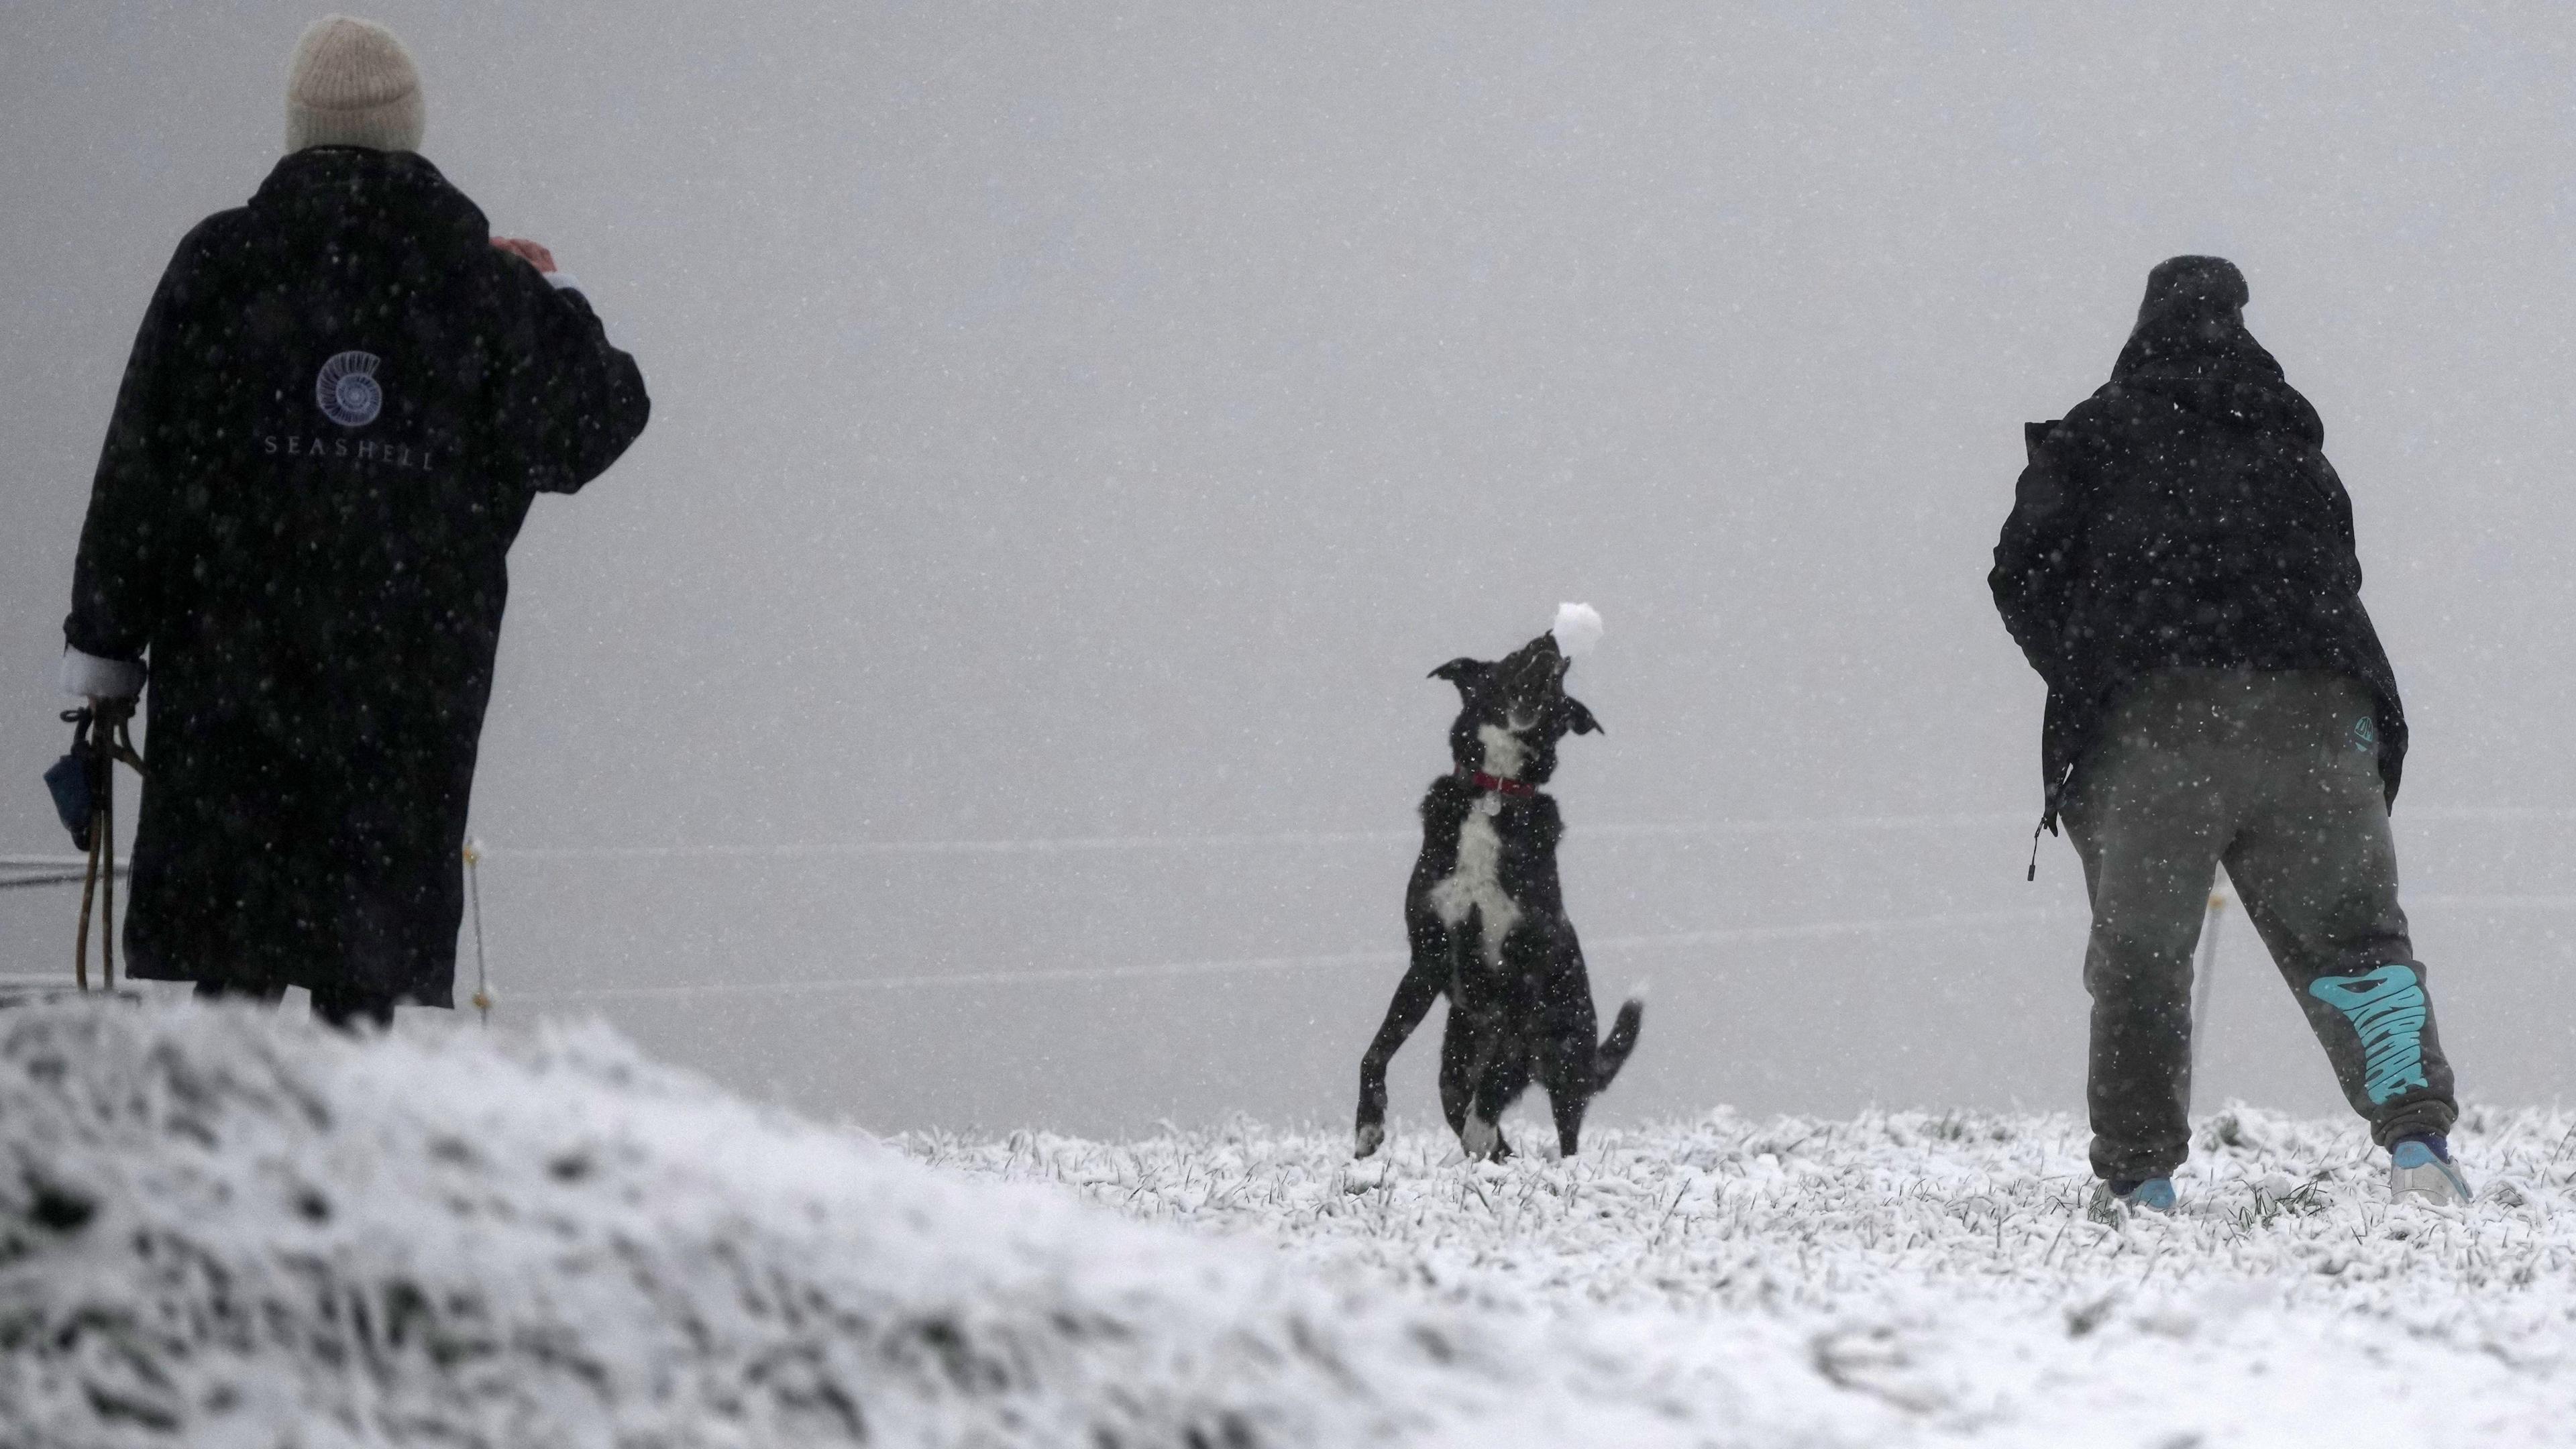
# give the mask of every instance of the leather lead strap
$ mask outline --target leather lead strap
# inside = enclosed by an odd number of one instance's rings
[[[115,876],[113,786],[115,765],[121,760],[141,775],[145,766],[130,739],[131,701],[102,701],[95,707],[75,712],[75,751],[88,754],[94,789],[82,898],[76,936],[75,987],[85,994],[90,988],[86,963],[95,902],[102,967],[102,990],[113,991],[115,984]]]
[[[103,990],[112,993],[115,988],[115,873],[113,788],[114,758],[106,742],[106,730],[101,730],[101,776],[103,782],[98,807],[96,870],[100,876],[102,907],[99,928]]]
[[[92,911],[98,881],[100,841],[94,813],[89,837],[86,866],[76,937],[75,976],[76,988],[83,993],[88,992],[87,952]]]
[[[2030,861],[2026,874],[2026,883],[2035,881],[2037,855],[2042,832],[2056,833],[2061,805],[2075,769],[2071,763],[2048,792],[2041,819],[2033,831]]]

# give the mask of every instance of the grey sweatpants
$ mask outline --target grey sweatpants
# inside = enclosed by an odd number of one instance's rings
[[[2079,766],[2064,816],[2084,866],[2094,916],[2084,971],[2092,1003],[2088,1088],[2094,1171],[2106,1180],[2168,1176],[2188,1155],[2193,959],[2216,866],[2223,862],[2251,920],[2325,1049],[2347,1099],[2384,1147],[2409,1134],[2446,1132],[2456,1117],[2452,1074],[2438,1043],[2423,967],[2412,956],[2378,761],[2371,695],[2363,684],[2330,672],[2179,669],[2152,674],[2121,701]]]

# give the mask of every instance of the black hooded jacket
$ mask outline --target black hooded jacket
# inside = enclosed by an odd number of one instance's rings
[[[2102,721],[2128,686],[2156,669],[2195,666],[2336,670],[2363,681],[2376,695],[2379,765],[2393,805],[2408,739],[2393,672],[2363,604],[2350,498],[2322,451],[2322,421],[2242,324],[2243,281],[2227,263],[2188,257],[2159,267],[2139,324],[2105,386],[2060,421],[2026,427],[2028,457],[1988,580],[2006,626],[2049,688],[2043,754],[2049,824]]]
[[[462,893],[460,856],[473,768],[507,590],[506,553],[537,492],[572,492],[610,466],[645,427],[649,403],[633,360],[609,344],[588,303],[492,245],[485,216],[419,155],[323,147],[286,156],[247,206],[210,217],[184,239],[147,311],[116,402],[77,556],[68,644],[109,660],[149,657],[148,752],[125,941],[135,977],[323,987],[449,1006]]]

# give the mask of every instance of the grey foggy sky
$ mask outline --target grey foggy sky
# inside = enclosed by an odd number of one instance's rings
[[[2549,1098],[2574,1017],[2553,1006],[2576,910],[2422,900],[2573,894],[2564,822],[2464,818],[2482,808],[2576,809],[2568,619],[2571,25],[2555,8],[1900,5],[1709,6],[378,5],[424,68],[431,157],[507,231],[549,242],[647,373],[656,419],[630,457],[579,499],[541,501],[522,539],[475,807],[497,963],[528,1013],[597,1008],[662,1052],[861,1121],[1121,1126],[1232,1110],[1338,1119],[1394,967],[1315,966],[1085,983],[553,1000],[541,990],[1030,971],[1395,949],[1404,842],[698,862],[517,860],[507,849],[1405,832],[1453,705],[1432,664],[1512,648],[1570,598],[1601,607],[1609,637],[1572,678],[1610,732],[1567,749],[1568,899],[1587,939],[2076,906],[2077,864],[2059,841],[2023,885],[2042,693],[1992,615],[1983,579],[2030,420],[2057,416],[2103,381],[2156,259],[2217,251],[2245,267],[2253,329],[2322,412],[2416,735],[2398,820],[2411,901],[2467,1096]],[[0,377],[6,377],[0,648],[17,699],[1,742],[0,851],[61,849],[35,776],[62,745],[49,686],[76,532],[118,371],[155,277],[189,224],[248,195],[276,158],[285,57],[312,6],[15,4],[0,12]],[[1656,977],[1642,1050],[1604,1114],[1928,1102],[2076,1104],[2081,1070],[2080,915],[2048,921],[1592,954],[1598,992]],[[2203,1091],[2332,1108],[2326,1070],[2236,922]],[[1974,816],[1957,825],[1612,837],[1591,826],[1926,814]],[[0,899],[9,970],[52,969],[70,906]],[[1432,1026],[1399,1065],[1397,1111],[1426,1114]]]

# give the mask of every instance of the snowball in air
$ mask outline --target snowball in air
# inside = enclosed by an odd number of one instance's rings
[[[1567,602],[1560,604],[1551,632],[1555,637],[1560,653],[1571,660],[1590,651],[1599,641],[1604,631],[1602,619],[1598,612],[1588,604]]]

